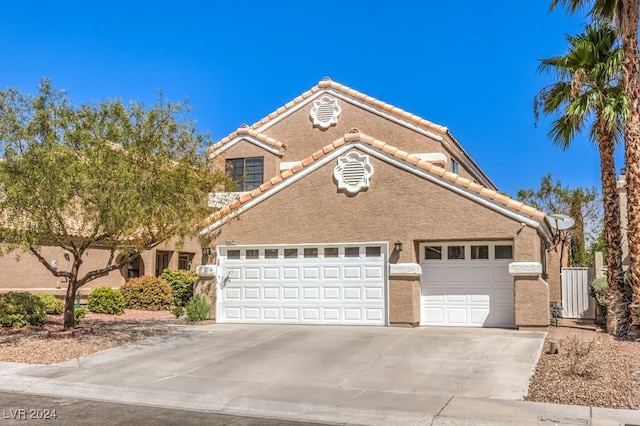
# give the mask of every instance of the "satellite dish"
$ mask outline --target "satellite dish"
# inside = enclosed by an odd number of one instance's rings
[[[566,230],[571,228],[575,224],[575,220],[568,215],[560,214],[551,214],[548,219],[550,226],[556,229],[561,230]]]

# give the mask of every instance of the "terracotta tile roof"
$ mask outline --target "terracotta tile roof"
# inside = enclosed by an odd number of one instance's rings
[[[286,145],[282,142],[248,127],[244,126],[239,128],[235,131],[218,142],[205,150],[209,154],[215,151],[239,136],[246,135],[251,136],[256,139],[275,148],[281,152],[286,149]]]
[[[332,81],[329,77],[325,77],[318,84],[270,114],[258,121],[247,129],[255,130],[299,104],[323,89],[333,89],[377,108],[437,134],[447,136],[463,154],[472,162],[487,181],[491,181],[464,149],[450,131],[447,127],[436,124],[402,109],[367,95],[342,84]],[[238,131],[234,132],[206,150],[209,153],[217,149],[237,136],[239,131],[243,131],[246,127],[241,127]]]
[[[347,134],[312,154],[298,163],[291,169],[287,170],[276,176],[209,217],[207,224],[212,223],[234,211],[250,200],[264,193],[308,167],[321,158],[339,147],[351,142],[360,142],[365,143],[400,160],[404,161],[413,165],[458,186],[465,188],[485,198],[493,201],[503,206],[542,222],[547,215],[543,212],[511,198],[492,189],[487,188],[467,178],[460,176],[430,162],[419,158],[363,133],[354,132]]]
[[[294,99],[275,111],[253,124],[251,128],[256,129],[267,123],[321,90],[329,88],[336,90],[365,103],[369,104],[381,110],[389,113],[408,121],[412,123],[441,135],[449,135],[448,128],[431,122],[411,113],[367,95],[342,84],[332,81],[330,78],[326,77],[315,86]]]

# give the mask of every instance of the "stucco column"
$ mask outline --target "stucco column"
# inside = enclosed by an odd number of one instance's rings
[[[542,270],[542,265],[537,262],[512,262],[509,266],[509,272],[514,278],[515,320],[515,324],[519,327],[546,327],[550,325],[549,302],[549,285],[541,278]]]
[[[204,295],[208,300],[210,307],[208,319],[216,321],[216,292],[217,282],[216,265],[200,265],[195,269],[198,276],[198,280],[194,286],[194,296],[200,294]]]
[[[419,325],[420,319],[420,278],[422,271],[420,264],[409,263],[389,264],[389,323],[393,326],[415,326]]]

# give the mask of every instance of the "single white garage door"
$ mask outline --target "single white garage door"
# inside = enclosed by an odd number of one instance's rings
[[[387,243],[371,243],[367,244],[237,246],[218,246],[218,253],[221,276],[218,280],[217,295],[217,321],[221,323],[260,323],[381,325],[387,325],[386,257]]]
[[[515,322],[513,277],[508,273],[508,266],[513,260],[513,242],[436,242],[420,244],[420,252],[422,269],[421,284],[421,325],[487,327],[514,327]]]

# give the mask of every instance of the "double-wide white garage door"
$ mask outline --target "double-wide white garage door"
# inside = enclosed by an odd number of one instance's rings
[[[422,270],[421,285],[421,325],[487,327],[515,327],[513,278],[508,271],[508,266],[513,260],[513,242],[436,242],[420,244],[420,254]]]
[[[281,245],[257,246],[219,246],[218,256],[220,269],[217,292],[217,321],[221,323],[262,323],[319,324],[387,325],[386,259],[387,243],[365,244]]]

